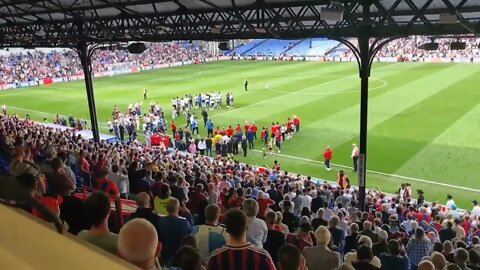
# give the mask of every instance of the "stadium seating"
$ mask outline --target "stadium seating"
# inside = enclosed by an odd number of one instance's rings
[[[227,55],[243,55],[247,53],[249,51],[253,49],[257,46],[266,41],[268,41],[265,39],[257,39],[259,40],[254,40],[252,41],[241,45],[227,53]]]
[[[324,38],[312,38],[310,39],[306,39],[301,42],[289,50],[285,52],[286,55],[291,56],[322,56],[326,54],[330,50],[341,44],[337,41],[331,40]]]
[[[283,53],[291,48],[301,41],[302,40],[285,40],[269,39],[243,54],[249,56],[264,55],[275,56],[282,55]]]

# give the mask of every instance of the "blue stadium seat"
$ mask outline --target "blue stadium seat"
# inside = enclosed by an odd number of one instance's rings
[[[286,40],[268,39],[251,50],[246,53],[245,55],[252,56],[260,55],[277,56],[282,54],[293,47],[298,43],[302,41],[303,40]]]

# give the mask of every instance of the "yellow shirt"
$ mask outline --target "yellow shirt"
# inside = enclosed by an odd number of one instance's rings
[[[167,197],[169,198],[162,199],[158,197],[155,197],[154,200],[154,207],[157,214],[166,216],[168,213],[166,209],[167,204],[171,199],[172,201],[172,197]]]

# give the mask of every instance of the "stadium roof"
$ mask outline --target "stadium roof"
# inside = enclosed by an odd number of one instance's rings
[[[358,0],[354,1],[340,0],[335,1],[321,0],[0,0],[0,47],[37,47],[74,46],[79,39],[95,42],[118,42],[135,40],[142,41],[187,40],[218,40],[236,38],[273,38],[338,37],[354,37],[359,33],[358,27],[362,25],[370,25],[372,36],[379,37],[387,37],[411,34],[433,35],[438,34],[460,34],[475,33],[480,27],[480,1],[470,0]],[[343,20],[338,22],[322,20],[321,9],[327,7],[336,10],[343,10]],[[440,24],[438,14],[455,14],[454,24]],[[371,2],[369,19],[363,19],[363,2]]]

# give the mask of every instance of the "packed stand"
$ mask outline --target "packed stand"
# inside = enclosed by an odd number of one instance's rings
[[[159,150],[136,143],[118,144],[97,143],[75,136],[68,131],[59,131],[16,117],[0,116],[0,156],[9,163],[9,174],[36,199],[64,220],[70,231],[78,237],[144,269],[238,269],[382,269],[386,270],[445,269],[480,269],[480,207],[475,199],[471,202],[475,205],[469,214],[458,211],[452,196],[448,195],[445,206],[426,202],[424,192],[418,189],[415,199],[410,184],[402,184],[395,195],[388,195],[378,190],[368,190],[365,211],[358,211],[357,190],[350,186],[344,176],[339,174],[338,184],[316,183],[310,178],[282,171],[278,161],[273,168],[257,168],[220,156],[212,158],[203,155]],[[120,230],[114,230],[110,222],[112,196],[136,200],[137,207]],[[83,216],[78,212],[72,212],[73,194],[80,184],[98,189],[82,205]],[[48,220],[46,216],[20,201],[15,204],[33,214]]]
[[[473,59],[480,57],[480,50],[479,48],[480,40],[474,37],[468,38],[435,38],[433,41],[439,44],[438,49],[430,51],[419,48],[420,45],[431,42],[432,41],[430,37],[422,36],[412,36],[405,38],[400,38],[389,42],[378,52],[377,57],[387,57],[396,58],[400,61],[404,62],[413,61],[419,61],[430,58],[445,58],[449,59],[464,58],[473,61]],[[467,43],[465,50],[450,50],[450,43],[459,41]],[[353,57],[353,55],[349,49],[340,56],[347,57]],[[351,42],[356,44],[356,40]]]
[[[74,50],[65,49],[65,50],[42,51],[38,50],[25,52],[16,52],[0,54],[0,84],[18,84],[24,82],[38,82],[48,78],[65,78],[69,80],[76,75],[81,75],[83,71],[80,60],[77,54]],[[151,43],[147,44],[147,50],[141,54],[130,54],[128,51],[115,49],[109,50],[98,50],[93,54],[92,61],[92,66],[94,74],[96,73],[115,70],[128,69],[134,67],[142,68],[146,66],[165,64],[192,60],[190,61],[202,60],[211,56],[200,45],[192,44],[185,42],[171,42],[167,43]]]

